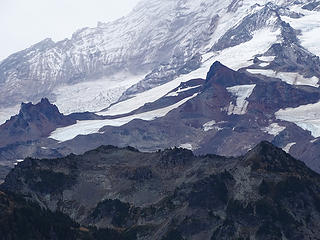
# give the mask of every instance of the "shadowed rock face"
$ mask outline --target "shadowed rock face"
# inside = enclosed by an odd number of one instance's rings
[[[170,149],[153,153],[143,153],[131,148],[120,148],[105,146],[78,156],[72,155],[61,159],[47,160],[26,159],[11,171],[2,187],[3,190],[21,194],[48,209],[66,214],[81,224],[120,230],[121,236],[127,237],[130,231],[130,239],[292,239],[318,239],[320,226],[320,176],[308,168],[303,162],[296,160],[280,149],[267,142],[261,142],[244,156],[236,158],[228,158],[212,155],[195,157],[191,151],[180,149]]]
[[[35,203],[27,201],[20,196],[10,193],[0,192],[0,233],[1,239],[5,240],[9,239],[16,240],[24,239],[25,240],[57,240],[61,239],[78,240],[130,240],[135,238],[130,237],[130,230],[127,234],[123,234],[118,231],[111,229],[98,229],[94,227],[82,227],[67,216],[58,211],[54,213],[41,207]]]
[[[79,229],[79,225],[74,222],[68,217],[60,213],[53,213],[47,210],[41,209],[37,204],[25,201],[22,197],[0,192],[0,233],[1,239],[67,239],[72,239],[81,238],[81,232]]]
[[[60,113],[57,107],[49,102],[47,98],[43,98],[38,104],[26,103],[28,104],[22,103],[20,111],[18,115],[14,116],[4,124],[0,126],[0,147],[19,142],[24,142],[28,141],[37,140],[43,137],[47,137],[49,133],[56,129],[57,127],[61,127],[73,124],[76,122],[73,118],[67,117]]]

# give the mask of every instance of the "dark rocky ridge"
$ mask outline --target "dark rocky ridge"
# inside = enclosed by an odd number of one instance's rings
[[[170,149],[153,153],[142,153],[133,148],[118,148],[110,146],[104,146],[79,156],[73,155],[60,159],[50,160],[27,159],[12,170],[1,187],[5,191],[9,191],[20,194],[48,209],[65,213],[81,224],[120,230],[124,235],[130,232],[131,239],[273,239],[319,239],[320,202],[320,176],[308,168],[303,162],[296,160],[280,149],[267,142],[262,142],[243,157],[235,158],[228,158],[212,155],[195,157],[191,151],[180,149]]]
[[[121,233],[118,231],[110,229],[98,229],[94,227],[84,227],[75,222],[65,215],[59,212],[54,213],[41,207],[35,203],[26,200],[21,196],[10,193],[5,193],[0,191],[0,236],[1,240],[61,240],[65,239],[72,240],[133,240],[134,238],[130,237],[131,232],[125,233]]]
[[[0,125],[0,148],[10,144],[21,142],[25,142],[39,139],[43,137],[47,137],[52,131],[59,127],[62,127],[76,123],[76,121],[70,117],[62,115],[56,106],[51,104],[48,99],[44,98],[37,104],[27,103],[22,103],[20,111],[18,115],[11,117],[11,119],[6,121],[4,124]]]

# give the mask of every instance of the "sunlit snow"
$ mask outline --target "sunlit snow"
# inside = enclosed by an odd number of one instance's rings
[[[197,86],[190,87],[184,88],[179,88],[177,91],[168,93],[166,96],[169,97],[174,96],[172,97],[177,96],[179,95],[179,93],[187,91],[193,89],[197,88],[203,85],[199,85]]]
[[[206,132],[214,129],[219,131],[223,129],[215,125],[217,124],[215,120],[213,120],[208,122],[204,124],[203,125],[203,130]]]
[[[301,34],[297,36],[301,42],[301,45],[314,54],[318,56],[320,56],[320,47],[319,43],[320,29],[320,12],[318,11],[312,11],[304,10],[297,6],[292,6],[292,10],[302,13],[304,16],[300,18],[292,18],[285,16],[281,16],[282,19],[290,24],[290,26],[297,30],[299,30]]]
[[[231,114],[239,115],[243,115],[247,112],[247,108],[249,103],[246,99],[248,99],[252,93],[256,85],[254,84],[252,85],[241,85],[230,87],[227,88],[227,91],[231,93],[233,96],[237,97],[236,101],[236,105],[235,105],[231,102],[228,109],[228,115],[233,115]]]
[[[318,78],[314,76],[310,78],[306,78],[298,73],[290,72],[277,72],[273,70],[267,69],[247,69],[247,71],[253,74],[259,74],[267,76],[267,77],[278,78],[287,83],[293,85],[306,85],[315,87],[319,87],[319,78]]]
[[[279,119],[290,122],[294,123],[298,126],[305,130],[307,130],[311,132],[312,136],[316,138],[320,136],[320,102],[317,102],[319,103],[304,105],[300,106],[296,108],[292,108],[282,109],[278,111],[275,115],[277,119]]]
[[[191,143],[184,143],[186,144],[182,144],[178,147],[190,150],[193,150],[193,147]]]
[[[273,61],[275,58],[275,56],[262,56],[257,58],[262,61],[269,62]]]
[[[64,141],[70,140],[79,135],[86,135],[96,133],[98,133],[101,128],[105,126],[121,126],[133,120],[133,119],[152,120],[156,118],[165,116],[169,112],[174,109],[180,106],[197,95],[197,93],[192,96],[184,99],[170,106],[147,112],[137,114],[115,119],[99,120],[93,120],[79,121],[75,124],[67,127],[61,128],[56,129],[50,136],[50,138],[63,142]]]
[[[286,152],[289,153],[292,146],[293,146],[297,143],[295,142],[291,143],[289,143],[282,149]]]
[[[283,126],[281,126],[277,123],[273,123],[267,127],[263,128],[262,130],[267,133],[271,135],[276,136],[284,130],[287,128]]]
[[[83,112],[88,111],[92,112],[99,111],[106,108],[111,104],[117,101],[121,96],[126,89],[142,80],[144,78],[145,74],[137,76],[126,73],[120,73],[118,74],[95,81],[84,82],[73,85],[67,86],[63,86],[58,88],[54,91],[57,99],[55,103],[58,107],[60,111],[65,114],[68,114],[76,112]]]

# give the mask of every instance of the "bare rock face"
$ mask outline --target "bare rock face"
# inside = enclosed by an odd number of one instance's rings
[[[20,111],[18,115],[14,116],[4,124],[0,126],[0,148],[5,146],[11,144],[30,141],[39,139],[43,137],[47,137],[49,133],[56,129],[57,127],[61,127],[73,124],[76,122],[73,118],[67,117],[60,113],[57,107],[53,105],[44,97],[38,104],[26,103],[28,104],[22,103]]]
[[[27,159],[16,167],[7,177],[1,189],[20,194],[48,209],[66,214],[81,224],[114,229],[125,239],[245,239],[249,238],[260,239],[316,239],[319,235],[320,205],[319,207],[320,194],[319,175],[308,168],[303,162],[296,160],[280,149],[267,142],[262,142],[242,157],[228,158],[212,155],[196,157],[188,150],[174,149],[152,153],[143,153],[131,148],[117,148],[110,146],[104,146],[80,156],[72,155],[61,159],[45,160]],[[128,231],[132,234],[130,238],[126,238]]]

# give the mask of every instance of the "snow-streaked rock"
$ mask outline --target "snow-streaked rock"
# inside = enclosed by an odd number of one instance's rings
[[[227,88],[227,91],[231,93],[232,95],[236,97],[236,103],[231,102],[227,111],[229,116],[230,115],[234,114],[237,115],[241,115],[246,114],[248,105],[250,103],[246,100],[249,98],[253,91],[256,85],[254,84],[252,85],[242,85],[230,87]]]
[[[281,126],[277,123],[273,123],[267,127],[263,128],[262,130],[267,133],[271,135],[276,136],[282,132],[282,131],[286,129],[286,128],[287,127]]]

